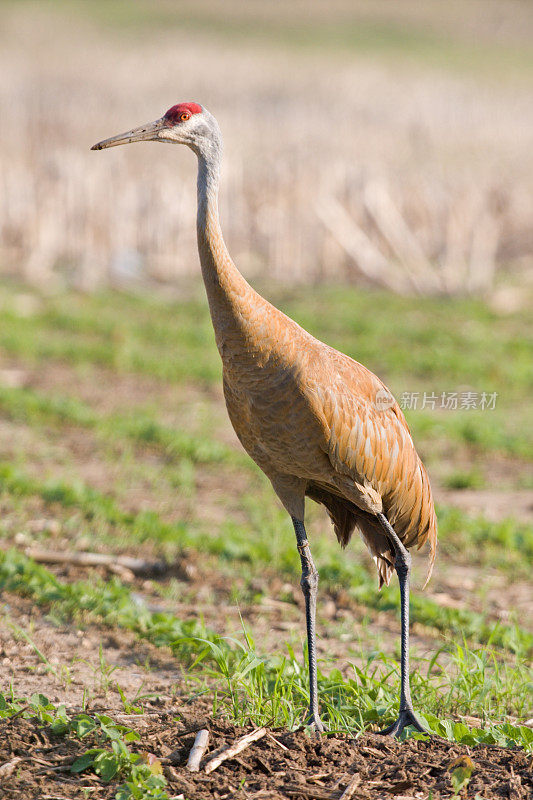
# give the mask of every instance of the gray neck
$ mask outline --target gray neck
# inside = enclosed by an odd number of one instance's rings
[[[198,162],[197,195],[198,199],[197,222],[198,246],[203,278],[206,290],[218,348],[222,354],[224,342],[242,330],[243,313],[246,317],[247,300],[250,292],[255,294],[231,260],[222,235],[219,218],[218,205],[218,194],[221,146],[219,140],[210,141],[196,150]]]
[[[212,143],[211,146],[197,150],[198,163],[197,184],[197,229],[198,243],[203,269],[204,267],[204,259],[202,259],[202,249],[212,253],[212,246],[215,242],[219,245],[224,244],[225,255],[227,254],[220,227],[218,203],[221,150],[218,143]]]

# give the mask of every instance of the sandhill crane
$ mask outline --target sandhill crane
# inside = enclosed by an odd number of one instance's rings
[[[308,724],[318,733],[325,729],[319,717],[315,631],[318,573],[313,561],[304,524],[305,496],[325,506],[340,544],[345,547],[356,529],[361,535],[376,563],[380,585],[389,583],[394,568],[398,575],[401,598],[401,687],[398,719],[382,733],[397,736],[408,725],[424,730],[413,711],[409,679],[409,583],[411,558],[407,548],[430,541],[428,580],[435,560],[437,530],[435,513],[429,481],[400,408],[382,382],[364,366],[318,340],[265,300],[247,283],[230,258],[221,232],[218,210],[218,190],[222,139],[216,120],[201,104],[186,102],[172,106],[160,119],[93,145],[94,150],[145,140],[186,144],[198,157],[197,202],[197,229],[199,256],[217,344],[223,363],[223,388],[230,420],[244,449],[266,474],[293,522],[301,565],[301,586],[305,599],[310,691]]]

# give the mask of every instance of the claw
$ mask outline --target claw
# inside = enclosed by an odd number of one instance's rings
[[[310,712],[307,718],[305,723],[306,727],[310,728],[313,732],[317,736],[326,731],[327,729],[322,722],[319,716],[314,714]]]
[[[386,736],[398,737],[406,727],[410,726],[414,727],[417,731],[424,733],[429,733],[422,725],[417,718],[414,712],[411,708],[407,708],[400,711],[398,719],[394,723],[383,730],[377,732],[378,734]]]

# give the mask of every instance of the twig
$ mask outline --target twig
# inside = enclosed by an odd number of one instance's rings
[[[7,778],[11,776],[15,770],[18,764],[23,760],[22,757],[15,757],[10,761],[6,762],[0,766],[0,778],[3,779]]]
[[[269,732],[267,732],[267,737],[273,742],[277,745],[283,750],[287,752],[289,752],[289,748],[288,748],[282,743],[278,740]]]
[[[135,573],[131,570],[119,564],[110,564],[106,566],[110,572],[118,576],[122,581],[126,583],[130,583],[134,581],[135,577]]]
[[[41,563],[62,563],[80,566],[104,566],[113,571],[118,569],[129,570],[134,574],[163,573],[168,567],[165,561],[148,561],[144,559],[127,556],[87,552],[65,552],[44,550],[33,547],[25,548],[25,554],[32,559]]]
[[[259,765],[260,768],[265,774],[270,775],[272,774],[272,770],[266,762],[257,755],[255,755],[254,758],[255,763]],[[239,758],[234,759],[242,765],[248,771],[253,771],[244,763]]]
[[[333,797],[331,793],[317,787],[293,785],[283,787],[283,791],[289,796],[302,797],[308,798],[308,800],[332,800]]]
[[[342,794],[338,800],[350,800],[353,796],[357,787],[361,781],[361,777],[359,773],[355,773],[352,777],[350,781]]]
[[[8,719],[5,725],[9,725],[13,720],[17,719],[23,715],[30,707],[29,703],[25,705],[14,714],[10,717]]]
[[[168,712],[164,711],[153,711],[143,710],[142,713],[132,713],[114,712],[113,715],[115,718],[123,720],[142,720],[146,717],[157,718],[161,718],[168,715]],[[184,735],[181,733],[177,735]],[[98,708],[93,710],[99,710]]]
[[[55,765],[57,766],[50,765],[34,772],[35,775],[42,775],[51,772],[70,772],[71,768],[71,764],[63,764],[61,765]]]
[[[232,745],[227,747],[218,755],[209,760],[205,768],[205,772],[208,774],[212,772],[216,769],[226,760],[230,759],[245,749],[252,743],[263,737],[267,732],[266,728],[259,728],[242,737]]]
[[[330,777],[332,773],[331,774],[331,770],[326,772],[319,772],[315,774],[307,776],[307,780],[320,785],[320,781],[324,778]]]
[[[209,738],[209,731],[206,729],[201,729],[196,735],[194,743],[189,755],[187,765],[187,769],[191,772],[198,772],[199,768],[200,762],[208,744]]]
[[[65,797],[62,795],[53,794],[53,795],[40,795],[41,800],[70,800],[70,798]],[[99,787],[91,785],[91,792],[95,791],[102,791],[104,787]]]

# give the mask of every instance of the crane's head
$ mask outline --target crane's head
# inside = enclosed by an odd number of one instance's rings
[[[161,118],[119,135],[100,141],[90,149],[99,150],[124,144],[141,141],[153,141],[183,144],[187,145],[197,152],[214,143],[219,143],[220,137],[218,126],[215,119],[205,108],[194,102],[182,102],[171,107]]]

